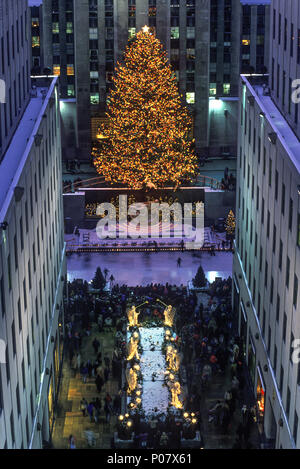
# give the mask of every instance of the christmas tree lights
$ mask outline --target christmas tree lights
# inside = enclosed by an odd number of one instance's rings
[[[116,73],[113,79],[114,86],[110,93],[108,101],[107,122],[101,126],[98,133],[101,137],[98,147],[93,149],[93,154],[94,163],[98,173],[104,176],[106,181],[111,184],[123,184],[133,189],[150,188],[162,188],[169,184],[177,188],[181,183],[191,181],[196,174],[197,160],[192,150],[192,142],[190,138],[192,122],[187,110],[182,104],[175,75],[172,70],[160,41],[144,27],[137,35],[135,40],[127,47],[123,64],[118,63]]]

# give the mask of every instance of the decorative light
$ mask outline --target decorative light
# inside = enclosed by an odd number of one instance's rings
[[[183,414],[185,418],[188,418],[189,414],[189,413],[186,412]]]
[[[124,416],[122,415],[120,415],[119,418],[120,421],[123,421],[124,420]]]
[[[197,423],[197,419],[193,418],[192,421],[193,424],[196,424]]]
[[[161,42],[150,31],[146,25],[136,36],[136,40],[127,47],[124,60],[118,67],[113,81],[114,85],[109,95],[107,117],[106,121],[100,126],[98,144],[92,151],[92,155],[97,172],[109,183],[121,183],[133,189],[165,187],[168,182],[176,188],[185,180],[192,181],[198,170],[197,158],[192,147],[194,141],[190,137],[192,126],[192,118],[187,108],[182,105],[175,74],[163,51]],[[138,325],[133,313],[131,326]],[[149,95],[148,103],[144,103],[145,92]]]

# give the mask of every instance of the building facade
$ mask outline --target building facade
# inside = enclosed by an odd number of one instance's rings
[[[0,140],[2,145],[0,155],[0,448],[41,448],[44,440],[49,440],[53,419],[53,410],[59,383],[59,371],[62,358],[63,314],[62,299],[66,273],[64,242],[61,170],[61,140],[58,78],[30,81],[30,13],[26,0],[11,2],[0,0],[0,11],[1,70],[6,89],[5,103],[0,101]]]
[[[300,269],[300,205],[299,201],[300,185],[300,134],[297,122],[298,104],[292,100],[292,82],[300,73],[297,57],[300,53],[299,43],[296,38],[300,27],[298,2],[273,0],[271,7],[270,50],[271,74],[267,84],[264,77],[242,76],[240,96],[239,149],[238,172],[236,250],[234,258],[234,306],[239,312],[240,334],[243,338],[245,355],[255,396],[258,404],[261,428],[276,448],[299,448],[300,382],[299,347],[300,329],[299,315],[300,311],[299,283]]]
[[[271,0],[241,0],[241,12],[242,16],[241,23],[241,73],[257,73],[262,74],[267,72],[269,68],[270,34],[270,6]]]
[[[180,91],[194,116],[194,129],[197,151],[207,155],[209,151],[214,155],[229,154],[236,155],[236,137],[238,82],[240,62],[240,0],[88,0],[44,0],[42,17],[43,29],[41,52],[42,67],[47,67],[60,77],[62,105],[63,135],[63,152],[66,157],[90,158],[90,141],[96,138],[97,129],[105,114],[107,96],[112,85],[112,77],[117,61],[121,61],[127,44],[144,25],[148,25],[162,42],[178,78]],[[214,101],[222,99],[222,106]]]
[[[29,100],[31,55],[30,46],[30,13],[27,4],[24,0],[17,0],[13,2],[7,1],[0,1],[0,65],[1,95],[5,95],[5,99],[1,99],[0,108],[0,162],[22,116]]]
[[[63,310],[62,305],[63,290],[66,274],[63,229],[63,210],[61,192],[61,159],[58,78],[53,78],[48,84],[34,86],[32,95],[0,165],[0,325],[1,343],[5,348],[5,355],[0,364],[0,448],[41,448],[43,440],[49,440],[53,418],[53,408],[58,388],[59,371],[62,355]]]

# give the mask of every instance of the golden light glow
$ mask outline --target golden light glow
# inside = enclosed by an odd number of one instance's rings
[[[181,409],[183,406],[182,402],[180,401],[178,396],[181,394],[180,382],[176,382],[172,385],[171,390],[172,397],[171,404],[171,405],[177,408],[177,409]]]
[[[137,385],[137,375],[135,371],[132,368],[128,370],[127,368],[126,372],[126,376],[129,390],[130,390],[130,392],[134,391]]]
[[[132,308],[128,310],[127,315],[128,317],[129,327],[138,327],[138,318],[139,314],[136,310],[136,307],[134,306],[132,306]]]
[[[111,91],[108,100],[107,122],[100,125],[99,133],[99,145],[93,149],[92,154],[97,172],[105,178],[106,182],[112,184],[121,183],[133,189],[164,187],[167,183],[176,188],[183,182],[189,182],[195,177],[197,170],[197,159],[192,148],[193,142],[190,137],[192,126],[192,119],[187,109],[182,103],[178,88],[177,80],[161,44],[154,34],[149,34],[149,28],[145,27],[141,32],[137,33],[136,40],[127,47],[124,62],[118,64]]]
[[[127,361],[129,361],[133,359],[134,357],[138,360],[140,359],[138,351],[139,341],[140,340],[135,340],[132,336],[128,344],[128,352]]]
[[[172,327],[173,325],[175,313],[175,309],[170,305],[164,310],[164,315],[165,319],[164,324],[165,326]]]

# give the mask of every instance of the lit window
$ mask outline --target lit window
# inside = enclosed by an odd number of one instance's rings
[[[60,65],[53,65],[53,75],[55,75],[60,76]]]
[[[180,35],[179,31],[179,27],[171,27],[171,39],[178,39]]]
[[[136,32],[136,28],[134,27],[130,28],[128,30],[128,36],[129,40],[133,38],[134,36],[135,38]]]
[[[155,17],[156,15],[156,8],[155,6],[151,6],[150,8],[149,6],[149,17]]]
[[[194,48],[192,49],[187,49],[187,60],[194,60],[195,58],[195,50]]]
[[[89,28],[89,37],[91,40],[96,39],[98,39],[98,29],[96,28]]]
[[[91,93],[90,98],[90,102],[92,105],[96,105],[99,104],[100,100],[98,91],[97,93]]]
[[[230,94],[230,84],[228,83],[224,83],[223,86],[223,91],[224,95],[226,95]]]
[[[52,30],[53,34],[58,34],[59,32],[59,23],[57,22],[53,23],[52,24]]]
[[[244,39],[243,38],[242,43],[244,46],[249,46],[250,44],[250,39]]]
[[[68,34],[72,34],[73,32],[73,23],[71,22],[67,22],[66,27],[66,33]]]
[[[110,83],[112,82],[113,74],[112,72],[106,72],[106,82]]]
[[[128,13],[129,17],[135,17],[136,15],[136,6],[134,5],[130,5],[129,8]]]
[[[90,78],[93,79],[99,78],[99,72],[97,71],[90,71]]]
[[[39,18],[32,18],[32,27],[35,28],[35,27],[39,27]]]
[[[74,84],[69,84],[68,87],[67,91],[68,97],[74,97],[75,95],[75,88]]]
[[[40,47],[40,37],[38,36],[32,36],[32,46],[33,48],[38,47]]]
[[[210,83],[210,87],[209,92],[210,96],[215,96],[217,94],[217,90],[216,83]]]
[[[186,100],[187,104],[195,104],[195,92],[187,92],[186,95]]]
[[[72,76],[74,75],[74,65],[70,64],[68,64],[67,67],[67,75]]]
[[[193,27],[187,27],[186,34],[187,39],[194,39],[195,37],[195,28]]]

